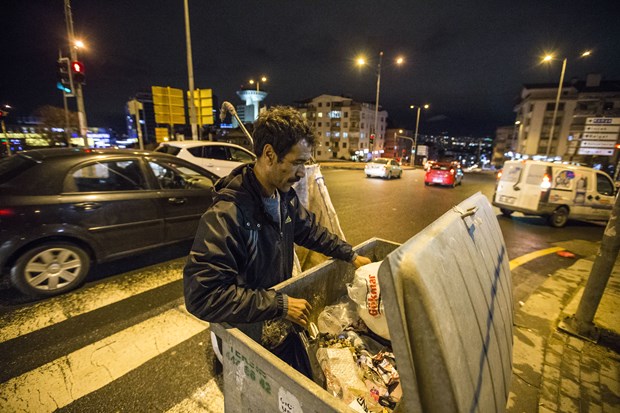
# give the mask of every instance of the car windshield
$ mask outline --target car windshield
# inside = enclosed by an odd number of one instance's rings
[[[0,159],[0,184],[6,183],[13,178],[17,176],[31,167],[37,163],[28,157],[21,155],[16,155],[14,156],[10,156],[6,158]]]
[[[451,169],[451,166],[447,165],[442,165],[436,164],[431,167],[432,170],[438,170],[445,171]]]
[[[389,160],[387,159],[379,158],[374,160],[373,159],[372,163],[383,164],[387,164]]]

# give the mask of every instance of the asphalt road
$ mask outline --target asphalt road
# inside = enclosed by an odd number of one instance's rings
[[[168,411],[221,411],[221,391],[212,367],[213,356],[210,344],[208,326],[183,313],[180,273],[190,243],[99,266],[94,270],[85,286],[74,292],[56,298],[34,302],[15,297],[15,292],[5,288],[0,292],[0,412],[4,402],[17,394],[25,411],[109,412]],[[372,237],[403,243],[463,199],[479,191],[490,198],[493,194],[494,176],[486,173],[468,173],[458,188],[425,187],[421,170],[409,170],[398,180],[367,179],[360,170],[323,169],[325,181],[345,235],[350,243],[356,245]],[[552,229],[542,219],[515,215],[511,218],[498,217],[511,260],[535,251],[580,240],[599,241],[604,228],[601,224],[570,222],[566,228]],[[522,265],[512,271],[515,304],[522,300],[555,269],[569,265],[575,260],[550,254]]]

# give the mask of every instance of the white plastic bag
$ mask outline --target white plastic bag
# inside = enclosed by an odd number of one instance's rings
[[[376,334],[386,339],[390,339],[388,326],[384,311],[384,306],[382,301],[378,279],[378,272],[381,262],[374,262],[357,269],[352,283],[347,285],[348,293],[349,297],[357,304],[359,315],[369,328]]]
[[[318,315],[317,325],[320,332],[336,335],[340,334],[345,328],[359,320],[358,312],[355,303],[350,300],[348,296],[343,296],[337,304],[325,307],[323,311]]]

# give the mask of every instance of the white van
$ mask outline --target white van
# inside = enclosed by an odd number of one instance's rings
[[[527,160],[525,161],[508,161],[504,164],[501,176],[497,183],[493,201],[493,205],[499,207],[504,216],[509,216],[515,211],[521,212],[527,215],[535,215],[547,217],[550,225],[554,227],[563,227],[569,219],[592,220],[608,220],[614,203],[615,188],[612,179],[608,174],[588,167],[540,161]]]

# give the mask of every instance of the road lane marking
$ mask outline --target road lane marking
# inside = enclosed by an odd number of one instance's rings
[[[16,338],[53,325],[74,317],[87,313],[178,280],[182,278],[182,261],[175,260],[166,264],[141,270],[139,273],[108,282],[100,283],[88,288],[70,294],[48,299],[34,305],[16,310],[0,317],[0,343]]]
[[[542,256],[550,254],[556,252],[565,250],[565,248],[559,247],[554,247],[532,252],[521,256],[514,259],[509,262],[510,270],[511,270],[526,263]]]
[[[180,306],[110,336],[0,384],[0,404],[2,411],[21,412],[52,412],[69,404],[74,401],[95,391],[116,380],[150,360],[208,328],[208,323],[199,320],[190,315]]]

